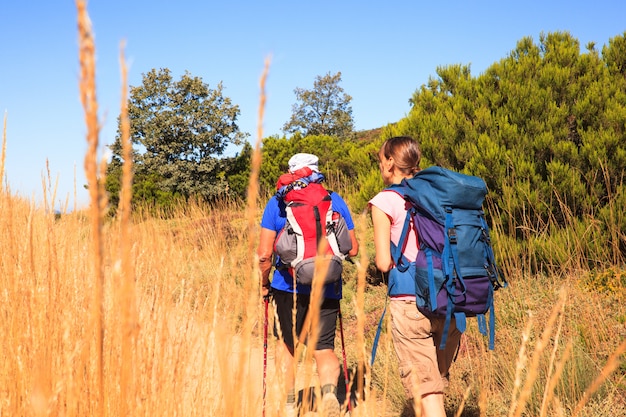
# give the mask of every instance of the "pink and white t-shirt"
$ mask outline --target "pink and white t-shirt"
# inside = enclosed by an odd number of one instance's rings
[[[398,244],[406,218],[408,208],[408,204],[402,196],[393,190],[385,189],[379,193],[369,201],[370,204],[377,207],[391,218],[391,241],[396,245]],[[416,232],[414,227],[411,223],[411,227],[402,252],[409,261],[415,261],[418,251],[418,246]]]

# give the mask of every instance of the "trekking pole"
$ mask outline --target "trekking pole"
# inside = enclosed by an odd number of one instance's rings
[[[267,359],[268,335],[268,313],[269,297],[265,295],[264,300],[264,328],[263,332],[264,338],[263,346],[264,350],[263,367],[263,406],[262,413],[263,417],[265,417],[266,395],[266,381]]]
[[[342,318],[341,308],[339,306],[338,319],[339,317],[340,333],[342,346],[343,362],[344,373],[344,377],[346,388],[346,398],[348,402],[348,408],[351,414],[352,410],[351,397],[350,393],[349,380],[347,365],[345,345],[344,338]]]

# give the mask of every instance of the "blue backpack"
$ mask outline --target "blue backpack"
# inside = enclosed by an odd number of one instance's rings
[[[445,324],[440,349],[445,347],[451,318],[455,317],[457,329],[463,333],[466,328],[466,317],[477,317],[480,333],[487,335],[485,314],[490,313],[489,326],[490,332],[489,349],[493,350],[495,335],[495,316],[493,300],[494,291],[508,285],[496,264],[488,227],[482,207],[487,191],[485,182],[480,178],[459,173],[439,167],[433,166],[418,172],[415,176],[389,188],[403,196],[410,205],[398,246],[392,245],[392,255],[399,273],[409,274],[415,278],[416,303],[419,310],[425,315],[431,317],[445,317]],[[419,252],[415,262],[408,262],[402,253],[412,223],[415,227],[418,238]]]

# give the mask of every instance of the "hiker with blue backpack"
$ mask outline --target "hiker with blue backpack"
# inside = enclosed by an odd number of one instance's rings
[[[401,380],[406,394],[409,400],[409,409],[414,403],[421,404],[423,417],[446,416],[443,394],[448,382],[448,372],[456,353],[462,335],[456,328],[454,320],[449,327],[446,346],[444,350],[437,349],[444,327],[444,319],[427,317],[417,309],[415,281],[411,275],[398,270],[392,257],[392,245],[401,244],[400,239],[407,215],[407,203],[403,197],[391,188],[386,188],[370,200],[371,212],[374,230],[375,262],[378,269],[383,272],[389,272],[389,312],[391,316],[391,334],[398,360]],[[380,172],[385,185],[400,184],[403,179],[412,178],[420,169],[421,152],[418,143],[410,137],[394,137],[385,141],[381,147],[378,155]],[[418,253],[417,239],[415,229],[411,227],[406,245],[401,252],[408,262],[414,262]],[[418,395],[421,401],[413,401]]]
[[[476,317],[480,332],[487,336],[487,321],[485,315],[489,313],[489,348],[493,349],[495,334],[494,291],[507,285],[503,275],[496,265],[488,227],[482,207],[487,191],[485,183],[482,179],[435,166],[420,170],[421,152],[418,143],[411,137],[391,137],[384,142],[378,154],[380,171],[386,188],[370,200],[376,252],[376,265],[379,270],[389,273],[388,291],[391,320],[391,333],[399,363],[400,376],[407,396],[411,400],[406,410],[411,415],[413,406],[421,407],[421,416],[445,416],[444,391],[448,384],[449,369],[455,358],[462,333],[466,330],[466,317]],[[376,356],[374,346],[372,360]]]
[[[275,356],[277,365],[284,376],[286,393],[284,416],[298,416],[298,407],[295,389],[294,356],[296,344],[303,339],[306,344],[306,324],[309,319],[319,327],[319,335],[313,355],[317,367],[322,395],[318,410],[322,410],[324,416],[340,416],[340,405],[337,399],[337,383],[340,371],[339,358],[334,354],[336,326],[342,294],[341,263],[347,256],[354,256],[359,252],[350,211],[342,198],[336,193],[327,191],[321,184],[325,176],[319,172],[317,156],[301,152],[292,156],[288,163],[290,170],[278,179],[276,194],[268,201],[262,216],[260,238],[257,252],[261,274],[262,295],[266,298],[271,296],[275,307],[277,320],[274,327],[274,334],[278,339]],[[320,247],[328,247],[324,255],[329,267],[325,277],[319,318],[315,319],[308,317],[316,256]],[[295,300],[295,324],[292,320]]]

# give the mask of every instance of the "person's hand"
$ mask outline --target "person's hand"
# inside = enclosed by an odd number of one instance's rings
[[[263,299],[269,299],[269,298],[271,294],[271,287],[269,281],[267,284],[263,284],[261,289],[261,293],[263,297]]]

